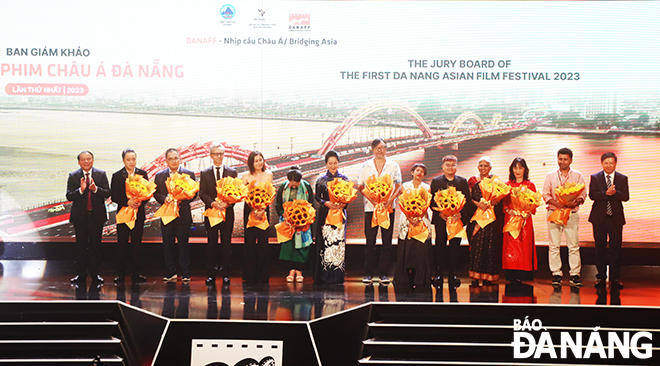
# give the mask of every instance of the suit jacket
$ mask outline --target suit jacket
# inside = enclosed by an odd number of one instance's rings
[[[431,185],[431,194],[434,198],[436,192],[446,189],[450,186],[453,186],[464,195],[466,199],[466,203],[464,207],[461,211],[461,221],[466,226],[470,222],[474,209],[471,200],[471,196],[468,183],[466,179],[460,176],[455,176],[453,181],[448,181],[444,175],[440,175],[432,180]],[[442,219],[438,211],[433,210],[432,224],[445,224],[445,220]],[[432,198],[430,207],[438,207],[433,198]]]
[[[606,195],[607,187],[604,170],[598,173],[591,175],[589,190],[589,196],[594,202],[589,217],[589,222],[599,224],[605,221],[608,201],[611,203],[612,211],[612,218],[615,224],[624,225],[625,219],[622,202],[629,200],[628,177],[615,171],[613,183],[616,189],[616,193],[610,196]]]
[[[200,187],[199,196],[205,205],[205,209],[209,209],[217,196],[216,181],[214,166],[212,165],[200,172]],[[223,165],[222,178],[229,177],[237,178],[237,171],[227,165]],[[234,206],[232,203],[226,210],[226,216],[225,218],[227,222],[233,222],[234,218]]]
[[[165,182],[169,176],[170,168],[165,168],[157,173],[155,177],[155,182],[157,186],[157,189],[153,197],[161,204],[165,203],[165,199],[167,198],[168,192]],[[178,218],[172,222],[178,225],[188,225],[192,224],[192,217],[190,203],[197,198],[197,195],[190,200],[179,201],[179,218]],[[180,166],[178,170],[179,174],[188,174],[192,179],[196,180],[195,173]]]
[[[81,195],[80,190],[80,181],[85,176],[81,168],[69,174],[67,185],[67,191],[66,196],[67,200],[72,201],[72,203],[69,221],[74,224],[83,224],[85,221],[85,217],[87,209],[87,198],[88,192],[91,192],[92,213],[95,223],[101,225],[107,220],[107,212],[104,200],[111,194],[107,177],[105,172],[93,167],[91,173],[91,177],[97,186],[97,190],[95,193],[86,189]]]
[[[118,205],[117,210],[118,211],[122,208],[128,206],[128,199],[126,195],[125,182],[129,175],[128,170],[124,167],[112,175],[111,182],[111,199]],[[144,206],[147,201],[142,201],[137,213],[137,221],[145,221],[145,210]],[[135,174],[143,177],[148,180],[148,176],[147,172],[138,168],[135,168]]]

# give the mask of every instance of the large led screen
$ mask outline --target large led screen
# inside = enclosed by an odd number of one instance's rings
[[[208,148],[213,141],[226,143],[226,162],[245,172],[245,155],[255,149],[264,153],[279,185],[290,166],[299,165],[312,185],[324,168],[323,153],[331,148],[340,152],[340,170],[355,181],[361,164],[371,156],[367,145],[376,137],[389,142],[388,155],[401,165],[405,182],[412,164],[423,161],[429,169],[426,181],[441,173],[440,159],[449,153],[458,156],[458,175],[469,177],[477,174],[477,162],[484,154],[493,160],[493,173],[507,180],[509,163],[517,156],[527,159],[531,180],[540,188],[547,173],[557,169],[556,150],[565,146],[574,150],[573,168],[584,174],[588,186],[590,175],[600,170],[600,155],[608,150],[618,154],[618,170],[630,177],[630,201],[625,203],[627,219],[623,237],[626,242],[660,242],[660,231],[655,229],[660,198],[654,185],[660,148],[659,122],[660,76],[660,2],[648,2],[244,1],[2,1],[0,17],[0,237],[2,241],[71,241],[73,234],[65,196],[67,174],[78,168],[76,155],[84,149],[95,153],[95,166],[111,174],[122,167],[121,151],[130,146],[138,152],[138,163],[152,175],[166,166],[162,156],[167,148],[178,147],[186,166],[196,172],[210,164]],[[363,205],[358,201],[348,206],[349,240],[363,240]],[[159,204],[149,203],[146,237],[159,241],[159,220],[152,217]],[[593,201],[588,200],[581,208],[580,240],[593,241],[587,217]],[[545,207],[533,217],[537,242],[547,242]],[[109,219],[103,231],[108,241],[115,237],[115,206],[108,201]],[[242,237],[242,207],[238,207],[234,236]],[[195,220],[200,223],[203,206],[195,206]],[[203,237],[203,225],[197,225],[196,234]]]

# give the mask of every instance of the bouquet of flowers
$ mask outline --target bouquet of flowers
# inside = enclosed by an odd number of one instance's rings
[[[408,219],[409,223],[408,232],[408,238],[414,238],[421,242],[425,242],[429,235],[429,229],[423,221],[422,218],[426,216],[431,202],[431,195],[425,188],[414,188],[412,189],[408,189],[399,196],[399,206]]]
[[[135,174],[135,175],[128,177],[125,182],[126,197],[138,202],[142,202],[150,199],[156,191],[156,184],[147,180],[142,175]],[[125,223],[131,230],[135,227],[135,222],[137,219],[137,213],[138,209],[135,209],[129,206],[125,206],[116,213],[116,223],[119,224]]]
[[[187,174],[182,174],[176,173],[172,176],[167,178],[165,183],[168,191],[168,196],[171,200],[163,204],[154,214],[155,217],[161,217],[164,224],[168,224],[179,216],[179,207],[178,202],[184,200],[189,200],[194,198],[199,189],[199,183],[193,179]]]
[[[283,204],[284,212],[284,221],[281,222],[275,225],[278,241],[281,243],[291,240],[296,232],[305,231],[314,223],[316,212],[311,203],[305,200],[297,199],[293,201],[288,201]]]
[[[554,189],[555,194],[558,202],[564,205],[571,205],[575,200],[585,190],[585,184],[579,183],[566,182],[566,183]],[[553,211],[548,218],[548,221],[561,225],[566,226],[571,213],[571,208],[564,207],[566,208],[558,208]]]
[[[371,225],[373,227],[380,226],[385,229],[389,229],[391,222],[390,224],[389,214],[393,211],[390,205],[384,205],[389,199],[392,193],[394,187],[392,178],[388,173],[381,177],[370,176],[365,182],[365,188],[362,193],[373,202],[375,202]]]
[[[217,194],[216,201],[227,203],[229,205],[242,201],[247,195],[247,189],[242,180],[232,177],[226,177],[216,181],[216,188]],[[226,214],[226,209],[222,209],[220,210],[212,207],[204,211],[203,216],[209,217],[209,222],[212,227],[224,221]]]
[[[348,204],[357,198],[357,191],[354,187],[352,182],[344,180],[340,178],[336,178],[332,181],[328,181],[327,185],[330,199],[331,202],[336,203]],[[328,225],[333,225],[341,228],[345,217],[342,209],[329,209],[325,224]]]
[[[457,191],[455,187],[448,187],[447,189],[435,192],[434,200],[437,206],[432,208],[437,211],[438,211],[447,217],[446,224],[446,228],[449,240],[456,237],[466,238],[466,232],[461,219],[460,213],[466,202],[466,198],[462,192]]]
[[[248,219],[247,228],[253,227],[257,227],[263,230],[268,229],[269,223],[266,215],[261,219],[257,219],[254,210],[265,210],[273,201],[275,199],[276,191],[271,182],[267,181],[266,182],[258,183],[255,181],[251,181],[247,187],[247,195],[245,198],[245,202],[253,209]]]
[[[512,209],[509,210],[510,218],[504,225],[503,232],[509,232],[514,239],[518,238],[528,217],[535,212],[536,208],[543,203],[542,194],[539,192],[535,192],[525,186],[511,188],[510,196]]]
[[[498,178],[496,177],[491,178],[483,178],[479,184],[482,196],[480,202],[485,204],[488,206],[486,209],[478,208],[470,221],[476,221],[479,227],[483,228],[496,220],[495,212],[491,202],[495,201],[499,201],[509,194],[511,187],[507,185]]]

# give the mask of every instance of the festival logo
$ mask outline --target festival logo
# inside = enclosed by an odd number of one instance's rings
[[[260,366],[271,366],[282,365],[283,345],[283,341],[260,340],[192,339],[191,366],[245,366],[249,365]]]
[[[310,31],[311,22],[310,19],[310,14],[289,14],[289,31]]]
[[[221,7],[220,13],[221,15],[224,19],[232,19],[235,15],[236,11],[234,7],[230,4],[226,4]]]

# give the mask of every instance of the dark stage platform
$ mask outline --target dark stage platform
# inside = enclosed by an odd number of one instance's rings
[[[624,266],[622,273],[625,289],[594,289],[594,266],[583,266],[584,288],[569,287],[567,277],[562,288],[552,288],[547,270],[538,270],[535,281],[519,285],[500,283],[490,286],[471,286],[469,278],[461,277],[463,284],[457,288],[433,287],[411,289],[398,285],[362,284],[359,270],[349,269],[346,284],[318,287],[307,277],[303,283],[286,283],[283,271],[275,267],[268,285],[245,285],[237,272],[228,286],[206,286],[202,274],[193,275],[191,283],[163,283],[157,268],[146,271],[147,283],[115,285],[108,274],[105,284],[87,283],[76,286],[69,282],[73,268],[71,261],[51,260],[2,260],[0,283],[0,365],[91,365],[94,357],[99,356],[100,365],[189,365],[193,366],[248,365],[508,365],[660,365],[660,266]],[[543,324],[543,330],[525,333],[539,340],[543,333],[558,346],[566,333],[584,346],[571,349],[568,355],[554,356],[548,351],[535,357],[529,344],[517,344],[516,321],[523,323],[526,318]],[[623,353],[608,353],[608,337],[624,339]],[[586,357],[596,330],[605,346]]]

